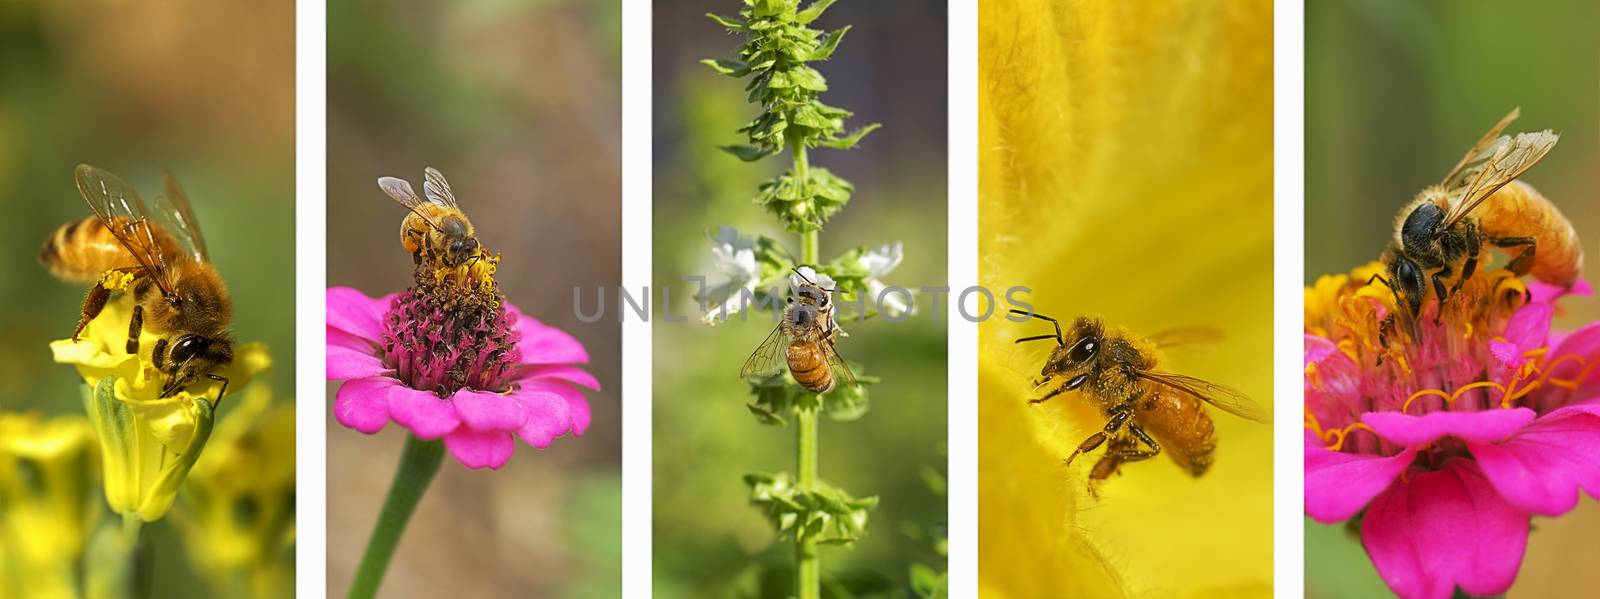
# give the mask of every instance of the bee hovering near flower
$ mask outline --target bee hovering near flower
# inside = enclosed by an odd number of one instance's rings
[[[1065,335],[1057,319],[1013,308],[1012,313],[1046,321],[1055,327],[1054,333],[1021,338],[1016,343],[1049,339],[1058,341],[1043,367],[1037,387],[1064,378],[1066,382],[1029,403],[1040,404],[1062,393],[1080,390],[1108,419],[1103,429],[1083,441],[1065,461],[1069,464],[1078,456],[1110,442],[1106,453],[1094,467],[1089,478],[1091,494],[1095,484],[1118,472],[1122,464],[1150,459],[1162,452],[1163,446],[1178,465],[1193,476],[1202,476],[1213,462],[1216,440],[1212,421],[1202,402],[1249,420],[1270,424],[1270,413],[1236,390],[1193,377],[1157,370],[1157,352],[1161,349],[1216,336],[1210,329],[1176,329],[1144,339],[1118,327],[1108,331],[1101,321],[1080,316]]]
[[[1565,288],[1572,286],[1582,270],[1582,252],[1574,227],[1548,199],[1517,178],[1543,159],[1556,144],[1560,136],[1548,130],[1514,135],[1500,134],[1521,112],[1515,108],[1470,149],[1439,185],[1427,188],[1399,214],[1394,239],[1384,254],[1389,278],[1373,275],[1390,288],[1411,319],[1419,318],[1429,286],[1441,303],[1434,321],[1443,318],[1444,301],[1456,293],[1486,258],[1490,247],[1514,253],[1506,267],[1519,277],[1531,273],[1538,280]]]
[[[151,350],[150,362],[167,377],[160,396],[171,396],[203,376],[223,383],[218,399],[227,388],[227,379],[214,372],[232,362],[235,346],[228,328],[232,317],[231,302],[226,286],[210,261],[205,243],[186,196],[170,173],[164,176],[165,191],[152,211],[132,188],[113,174],[88,165],[79,165],[74,172],[78,190],[95,215],[60,226],[46,242],[38,258],[55,276],[69,282],[94,283],[83,303],[81,316],[73,335],[75,341],[115,293],[130,293],[135,301],[129,326],[126,352],[138,354],[140,333],[147,328],[163,335]]]

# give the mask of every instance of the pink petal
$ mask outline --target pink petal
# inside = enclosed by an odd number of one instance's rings
[[[1330,340],[1316,335],[1304,334],[1304,365],[1320,362],[1338,351],[1337,346]]]
[[[375,354],[380,346],[378,341],[359,336],[342,330],[332,326],[325,326],[326,342],[329,347],[339,347],[363,353],[370,353]]]
[[[464,465],[473,469],[489,468],[498,469],[506,463],[514,452],[515,448],[513,437],[508,432],[476,431],[463,427],[445,436],[443,445]]]
[[[563,396],[563,389],[567,392],[576,393],[564,384],[545,381],[532,380],[523,382],[521,387],[515,393],[522,402],[527,414],[526,422],[515,433],[525,441],[534,447],[543,448],[548,447],[555,439],[573,429],[572,416],[569,409],[569,401]]]
[[[1355,515],[1390,484],[1413,460],[1417,449],[1409,447],[1397,455],[1389,457],[1362,455],[1338,452],[1327,449],[1314,436],[1308,434],[1304,450],[1304,477],[1305,511],[1312,519],[1325,524],[1343,521]]]
[[[1528,541],[1529,516],[1502,500],[1470,460],[1455,458],[1438,471],[1414,471],[1409,483],[1397,481],[1370,504],[1362,524],[1361,537],[1377,571],[1393,591],[1407,599],[1448,599],[1458,586],[1469,595],[1484,596],[1503,594],[1514,581]]]
[[[526,378],[543,379],[552,379],[566,381],[593,390],[600,390],[600,383],[593,375],[579,368],[570,366],[544,366],[529,369],[525,374]]]
[[[1546,363],[1554,365],[1550,371],[1550,378],[1558,380],[1572,380],[1578,378],[1583,373],[1586,366],[1600,359],[1600,322],[1588,324],[1573,331],[1560,340]],[[1584,398],[1600,395],[1600,367],[1589,371],[1582,381],[1575,381],[1579,385],[1568,396]],[[1582,361],[1561,358],[1569,355],[1579,356]]]
[[[368,339],[379,339],[383,331],[382,318],[390,304],[388,297],[377,299],[369,298],[359,291],[348,287],[334,287],[326,290],[327,326],[335,328]]]
[[[456,430],[461,423],[456,409],[450,401],[440,398],[434,393],[416,390],[400,385],[397,390],[390,395],[389,402],[390,415],[394,421],[411,430],[419,439],[428,440],[436,439]]]
[[[351,379],[341,385],[337,392],[334,406],[336,419],[343,425],[366,434],[373,434],[383,429],[389,419],[388,398],[394,390],[402,385],[396,379],[385,377]]]
[[[1528,281],[1526,286],[1531,296],[1531,302],[1537,303],[1552,304],[1557,300],[1566,295],[1573,295],[1581,297],[1587,297],[1592,295],[1592,288],[1588,282],[1580,278],[1570,288],[1543,282],[1536,279]]]
[[[1523,353],[1514,343],[1508,341],[1492,340],[1489,343],[1489,350],[1493,357],[1508,369],[1514,370],[1520,367],[1525,361]]]
[[[1522,510],[1549,516],[1562,515],[1576,506],[1579,488],[1600,499],[1600,404],[1586,403],[1564,407],[1541,417],[1503,443],[1468,443],[1485,476],[1508,502]]]
[[[1367,412],[1362,415],[1362,421],[1369,426],[1383,439],[1396,444],[1415,447],[1449,436],[1469,441],[1490,442],[1502,440],[1521,429],[1535,418],[1535,412],[1527,408],[1495,409],[1473,412],[1432,412],[1419,417],[1397,412]]]
[[[522,427],[527,418],[527,413],[518,397],[463,388],[457,391],[450,400],[465,427],[481,432],[492,431],[509,432]]]
[[[390,374],[394,370],[385,366],[380,359],[373,355],[356,351],[344,347],[330,346],[327,349],[326,367],[328,380],[351,380]]]
[[[534,365],[587,363],[590,358],[580,342],[562,330],[545,325],[530,316],[517,313],[518,329],[522,336],[518,345],[521,355],[521,363]]]
[[[1501,336],[1513,344],[1522,352],[1545,346],[1554,309],[1550,304],[1536,303],[1529,303],[1516,311],[1507,323],[1506,328]]]

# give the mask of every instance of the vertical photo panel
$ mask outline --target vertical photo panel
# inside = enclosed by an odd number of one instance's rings
[[[1492,4],[1320,2],[1306,10],[1305,317],[1305,591],[1308,596],[1507,597],[1591,596],[1600,591],[1594,539],[1600,527],[1600,373],[1596,373],[1599,307],[1586,276],[1583,256],[1600,234],[1600,203],[1595,202],[1595,169],[1600,153],[1600,41],[1593,33],[1600,9],[1591,3],[1547,2],[1513,6]]]
[[[619,2],[611,1],[397,3],[337,0],[328,3],[327,330],[328,371],[327,468],[327,595],[357,597],[606,597],[620,594],[620,327],[617,319],[580,316],[575,300],[618,287],[621,263]]]
[[[0,221],[0,597],[25,599],[75,597],[294,597],[296,528],[294,273],[295,258],[295,13],[290,3],[172,1],[163,3],[9,2],[0,7],[0,206],[8,215]]]
[[[1058,3],[1039,0],[984,0],[979,7],[979,284],[994,294],[979,330],[979,590],[982,597],[1273,597],[1272,299],[1273,269],[1273,14],[1271,2]]]
[[[657,597],[945,596],[945,444],[947,425],[946,274],[947,15],[942,3],[905,1],[681,0],[654,3],[654,255],[653,374],[654,592]]]

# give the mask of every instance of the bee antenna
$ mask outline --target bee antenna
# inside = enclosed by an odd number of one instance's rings
[[[797,267],[791,267],[791,269],[794,273],[813,285],[816,285],[816,282],[799,271]]]
[[[1058,341],[1058,346],[1065,345],[1059,322],[1056,319],[1029,311],[1017,309],[1012,309],[1008,312],[1015,314],[1046,321],[1052,323],[1055,330],[1054,334],[1041,335],[1017,339],[1014,343],[1021,343],[1025,342],[1052,338]]]

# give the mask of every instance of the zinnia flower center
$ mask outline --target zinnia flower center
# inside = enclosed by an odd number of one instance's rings
[[[1592,367],[1574,354],[1552,359],[1543,339],[1513,341],[1512,316],[1529,303],[1528,289],[1519,278],[1503,270],[1477,274],[1441,302],[1431,298],[1412,322],[1397,311],[1394,295],[1382,282],[1369,282],[1372,272],[1382,273],[1382,265],[1374,262],[1347,275],[1328,276],[1307,291],[1306,332],[1333,343],[1349,361],[1337,360],[1305,367],[1309,397],[1321,398],[1307,406],[1305,426],[1334,451],[1383,454],[1371,429],[1360,421],[1362,412],[1399,412],[1415,416],[1441,411],[1476,411],[1525,407],[1541,411],[1549,406],[1533,405],[1532,392],[1547,387],[1573,387]],[[1421,454],[1424,461],[1466,451],[1441,441]],[[1569,371],[1581,372],[1575,380]]]
[[[506,311],[494,275],[499,257],[485,254],[456,268],[434,269],[425,264],[416,271],[416,284],[396,298],[385,318],[382,345],[384,363],[395,370],[397,378],[413,389],[430,391],[445,399],[463,388],[493,392],[508,392],[521,356],[517,346],[521,336],[517,330],[515,318]]]

